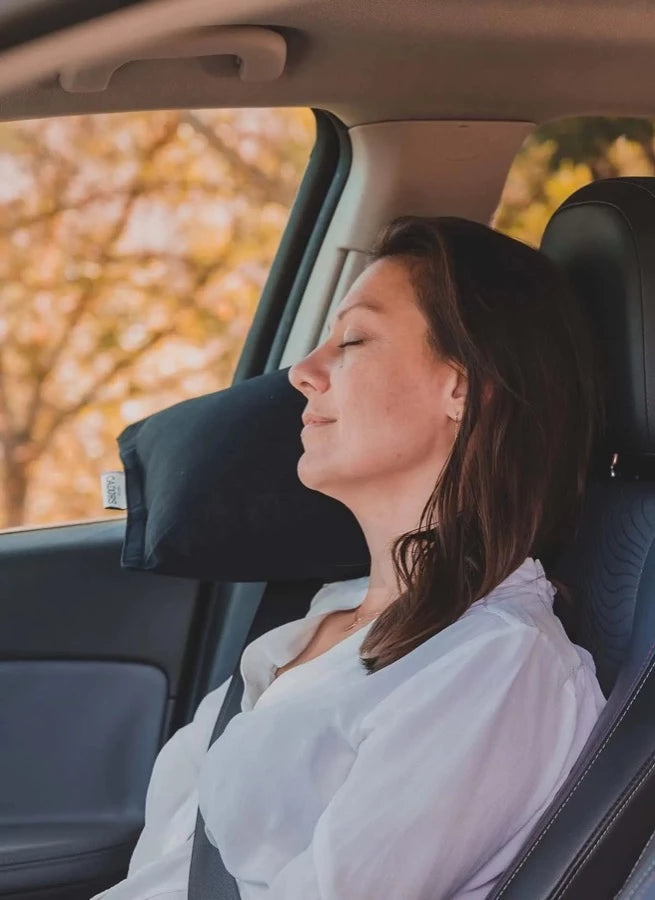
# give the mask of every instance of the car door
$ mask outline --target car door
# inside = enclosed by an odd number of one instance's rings
[[[4,466],[0,497],[0,894],[25,898],[84,899],[123,878],[143,821],[145,794],[155,756],[170,734],[190,720],[200,699],[229,676],[255,610],[246,586],[203,583],[124,570],[119,566],[126,517],[101,507],[99,474],[119,466],[115,438],[125,425],[180,400],[219,389],[276,365],[274,346],[310,268],[313,248],[325,228],[347,165],[347,143],[334,117],[304,109],[141,111],[0,124],[0,163],[11,178],[0,198],[4,211],[2,283],[0,290],[0,434]]]

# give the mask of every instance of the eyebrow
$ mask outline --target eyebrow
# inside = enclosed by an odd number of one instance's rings
[[[380,313],[383,311],[381,305],[371,300],[363,299],[352,304],[345,309],[338,312],[334,321],[328,326],[328,333],[331,333],[335,323],[341,320],[349,312],[357,308],[364,308],[374,312]]]

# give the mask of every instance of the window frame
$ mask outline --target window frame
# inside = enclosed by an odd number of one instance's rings
[[[316,122],[316,140],[306,169],[293,204],[249,331],[243,346],[233,377],[233,384],[251,377],[278,369],[298,309],[316,259],[350,171],[352,152],[347,128],[336,116],[323,110],[312,108]]]

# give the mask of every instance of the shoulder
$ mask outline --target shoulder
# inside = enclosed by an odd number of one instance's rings
[[[552,599],[541,585],[496,593],[473,604],[456,622],[429,638],[409,653],[388,667],[390,671],[380,670],[380,686],[396,696],[422,689],[437,703],[451,690],[463,696],[469,691],[479,697],[516,689],[518,683],[536,695],[557,692],[582,668],[595,678],[594,662],[588,653],[571,642],[552,608]]]
[[[519,643],[526,652],[537,653],[551,660],[565,680],[573,676],[581,666],[595,674],[595,667],[591,655],[584,649],[573,643],[567,635],[561,622],[553,610],[554,587],[544,578],[531,585],[518,587],[513,590],[491,594],[472,606],[462,617],[461,622],[468,622],[468,626],[473,632],[478,631],[486,633],[490,641],[505,640],[509,643]]]
[[[502,610],[479,607],[369,679],[374,699],[359,727],[359,740],[381,727],[386,729],[393,721],[394,727],[414,733],[416,729],[443,730],[450,721],[453,732],[462,735],[470,728],[475,734],[489,726],[493,731],[501,720],[507,725],[507,733],[516,736],[512,722],[522,722],[521,728],[541,730],[545,724],[557,731],[565,718],[574,727],[582,711],[591,705],[596,714],[601,702],[591,661],[582,660],[566,636],[558,635],[556,626],[550,631],[528,615],[511,615]]]

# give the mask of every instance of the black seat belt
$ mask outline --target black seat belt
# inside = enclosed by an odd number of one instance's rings
[[[225,867],[219,850],[207,838],[203,817],[199,809],[197,815],[190,868],[188,892],[188,900],[241,900],[236,881]],[[236,666],[210,741],[210,746],[222,733],[230,719],[240,711],[244,686],[240,670],[240,659]]]
[[[306,581],[298,583],[252,583],[252,590],[260,592],[260,599],[244,645],[248,645],[253,640],[273,628],[306,615],[311,599],[324,582],[318,581]],[[198,809],[194,836],[188,886],[188,900],[241,900],[236,880],[226,869],[219,851],[207,838],[203,817]],[[240,669],[241,657],[240,653],[210,740],[209,747],[220,737],[231,718],[240,712],[244,687]]]

